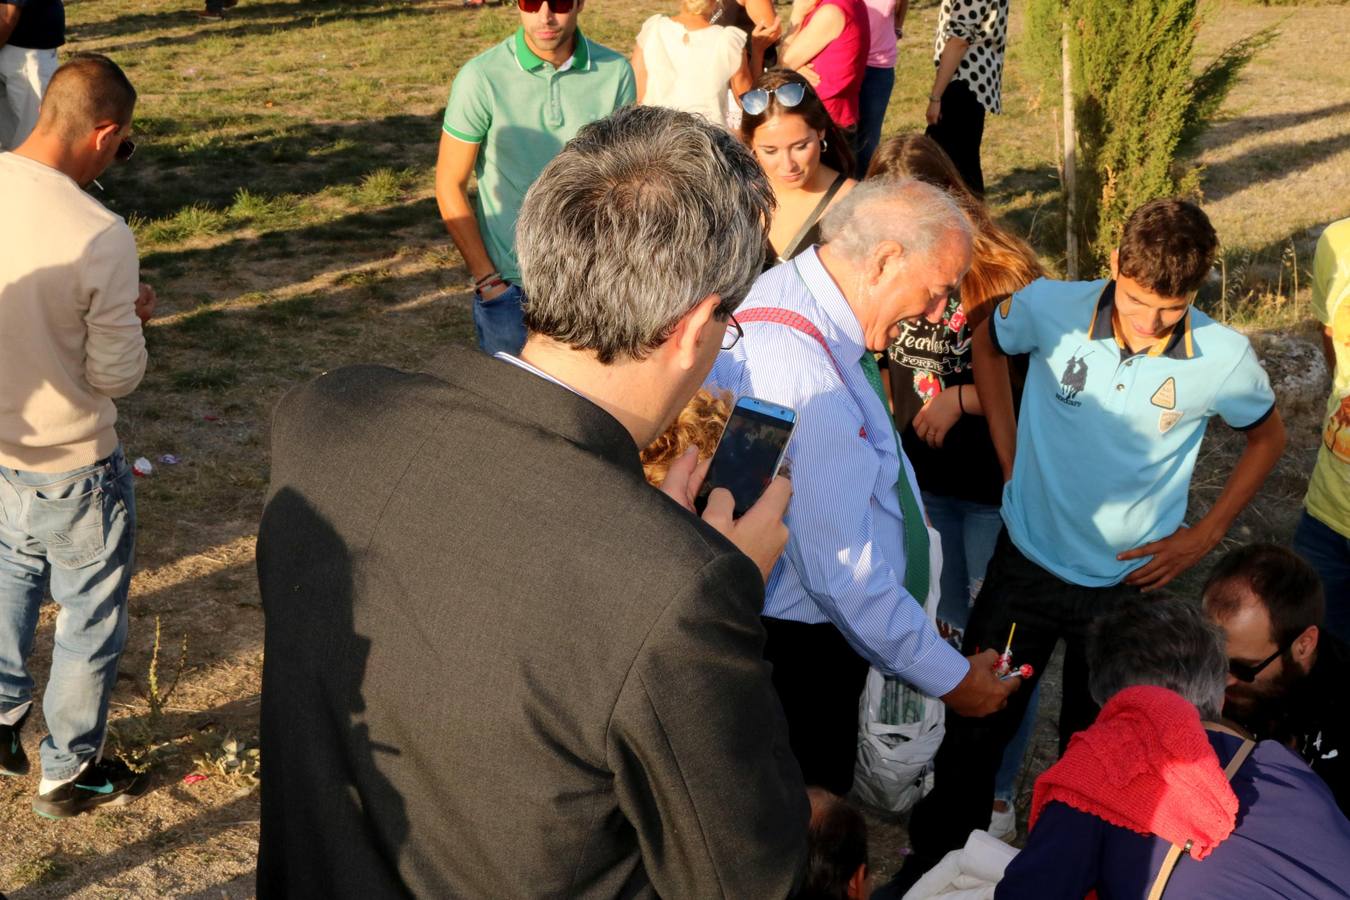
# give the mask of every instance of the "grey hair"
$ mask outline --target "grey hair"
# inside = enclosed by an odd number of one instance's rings
[[[739,306],[762,268],[774,199],[768,181],[749,151],[726,130],[697,116],[660,107],[631,106],[584,127],[544,169],[526,195],[516,228],[516,243],[523,284],[526,328],[580,350],[593,352],[604,365],[622,357],[642,359],[665,340],[678,320],[709,295],[716,294],[727,312]]]
[[[884,241],[896,241],[908,252],[926,256],[949,233],[956,232],[971,240],[973,228],[967,216],[947,193],[930,184],[908,177],[868,179],[858,184],[828,211],[822,221],[821,232],[823,240],[852,262],[859,262],[866,258],[876,246]]]
[[[1104,704],[1119,691],[1132,686],[1159,686],[1175,691],[1196,707],[1203,718],[1217,718],[1222,708],[1227,672],[1226,639],[1222,629],[1208,620],[1198,605],[1176,597],[1140,594],[1122,600],[1094,620],[1088,639],[1089,690],[1095,702]]]

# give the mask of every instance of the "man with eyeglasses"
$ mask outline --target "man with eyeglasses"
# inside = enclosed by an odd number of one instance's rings
[[[1251,730],[1256,737],[1275,739],[1295,750],[1328,785],[1343,813],[1350,813],[1350,648],[1324,629],[1325,603],[1317,572],[1293,551],[1273,544],[1251,544],[1231,551],[1216,564],[1203,589],[1205,612],[1226,631],[1229,668],[1223,714]]]
[[[520,25],[511,37],[466,62],[455,77],[444,117],[436,171],[436,195],[441,216],[474,284],[473,319],[478,345],[485,353],[517,353],[526,341],[522,310],[524,298],[515,244],[516,221],[526,193],[544,167],[583,126],[636,101],[636,83],[630,64],[621,54],[587,39],[577,26],[585,0],[518,0]],[[471,173],[478,185],[471,206],[468,187]]]
[[[60,607],[43,711],[49,734],[40,744],[42,777],[32,807],[42,816],[65,819],[106,803],[128,803],[143,783],[121,760],[102,757],[109,700],[125,639],[136,520],[132,473],[117,439],[115,400],[137,388],[148,361],[142,327],[155,311],[155,291],[138,282],[138,253],[128,224],[82,190],[116,159],[128,157],[135,146],[128,140],[136,92],[119,67],[105,56],[80,53],[53,74],[33,133],[14,152],[0,154],[0,192],[7,213],[0,219],[0,469],[0,773],[23,776],[30,769],[20,732],[32,709],[33,682],[25,668],[46,591]]]

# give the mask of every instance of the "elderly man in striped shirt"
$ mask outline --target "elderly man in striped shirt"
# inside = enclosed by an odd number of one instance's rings
[[[938,317],[971,261],[971,229],[958,207],[938,189],[914,180],[886,180],[859,184],[827,214],[823,224],[824,243],[763,274],[736,314],[746,337],[720,357],[709,379],[710,386],[791,406],[800,416],[791,447],[794,494],[787,520],[791,534],[788,549],[768,579],[763,617],[774,681],[788,719],[791,744],[808,782],[845,795],[852,785],[856,749],[857,703],[870,664],[911,684],[965,715],[985,715],[1002,708],[1020,680],[1001,681],[995,676],[996,650],[966,659],[937,634],[921,607],[930,585],[930,541],[916,481],[899,445],[875,357],[896,339],[903,319]]]

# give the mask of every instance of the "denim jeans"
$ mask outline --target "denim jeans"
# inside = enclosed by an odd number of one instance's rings
[[[941,536],[943,558],[938,618],[963,632],[968,622],[971,606],[982,585],[987,567],[1003,525],[998,507],[924,492],[923,501],[933,526]],[[1034,727],[1039,693],[1038,688],[1032,695],[1019,730],[1007,747],[996,779],[994,798],[1011,801],[1015,782],[1027,744]]]
[[[43,710],[49,733],[40,746],[43,776],[55,780],[71,778],[85,761],[99,753],[105,737],[108,703],[127,633],[127,599],[133,564],[135,515],[132,472],[120,448],[102,462],[63,473],[40,473],[0,467],[0,714],[11,713],[31,702],[34,684],[26,669],[46,589],[59,607],[49,680],[43,698]]]
[[[895,81],[895,71],[893,67],[879,67],[867,66],[865,71],[860,90],[859,107],[859,117],[854,142],[856,161],[855,177],[861,179],[865,177],[871,159],[879,145],[883,124]]]
[[[934,494],[924,491],[922,497],[925,509],[933,526],[941,536],[943,566],[941,571],[938,619],[964,632],[973,602],[980,589],[999,534],[1003,527],[999,507]]]
[[[512,284],[500,295],[485,303],[476,291],[473,302],[473,320],[479,348],[490,356],[503,351],[513,355],[518,354],[525,343],[526,336],[522,305],[525,294],[520,286]]]
[[[1323,585],[1326,608],[1324,624],[1327,631],[1343,641],[1350,642],[1350,540],[1308,513],[1305,508],[1298,524],[1293,541],[1293,550],[1305,559],[1317,572]]]

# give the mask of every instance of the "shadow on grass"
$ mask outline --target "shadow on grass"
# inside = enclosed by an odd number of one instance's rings
[[[1221,146],[1254,133],[1261,133],[1301,126],[1320,120],[1350,113],[1350,100],[1316,109],[1252,116],[1238,117],[1215,122],[1206,129],[1202,143],[1207,147]]]
[[[256,794],[250,794],[222,806],[209,808],[197,816],[175,825],[165,831],[157,831],[142,839],[94,857],[80,856],[78,870],[69,878],[50,878],[10,892],[9,900],[26,900],[47,896],[70,896],[74,891],[93,886],[107,887],[108,883],[120,875],[155,859],[171,849],[204,844],[217,833],[238,825],[241,820],[256,820],[260,803]],[[52,894],[54,888],[60,888],[61,894]]]
[[[143,38],[100,48],[101,53],[122,54],[153,47],[192,43],[214,36],[239,37],[270,33],[291,27],[311,27],[330,21],[348,22],[388,17],[471,11],[440,0],[402,0],[396,3],[385,0],[312,0],[261,2],[241,0],[224,21],[198,20],[195,13],[204,6],[199,0],[191,0],[178,7],[151,13],[134,13],[96,22],[81,22],[82,15],[78,7],[72,16],[68,37],[74,41],[97,41],[121,37]],[[191,23],[198,23],[198,30],[190,33],[145,38],[145,34],[168,28],[178,28]]]
[[[227,132],[197,144],[195,136],[239,119],[212,121],[149,118],[135,123],[143,141],[135,159],[111,169],[100,179],[107,191],[100,199],[122,216],[154,220],[169,217],[191,206],[225,211],[246,191],[263,198],[313,194],[328,188],[357,184],[376,171],[396,167],[431,167],[440,137],[439,117],[401,114],[352,123],[299,123],[269,127],[260,120],[238,133]]]
[[[340,256],[348,268],[363,261],[388,257],[388,246],[383,242],[404,229],[415,228],[415,234],[406,237],[429,245],[449,241],[443,234],[434,198],[421,198],[369,212],[356,212],[331,221],[290,229],[276,229],[252,235],[243,234],[211,247],[186,248],[151,252],[142,257],[142,271],[149,278],[179,277],[189,267],[225,272],[238,265],[269,260],[294,259],[294,267],[288,272],[286,284],[301,282],[332,269],[334,256]]]
[[[1258,147],[1207,167],[1203,177],[1206,199],[1212,201],[1222,199],[1261,183],[1295,174],[1350,149],[1350,131],[1318,140],[1291,140],[1276,145]]]

